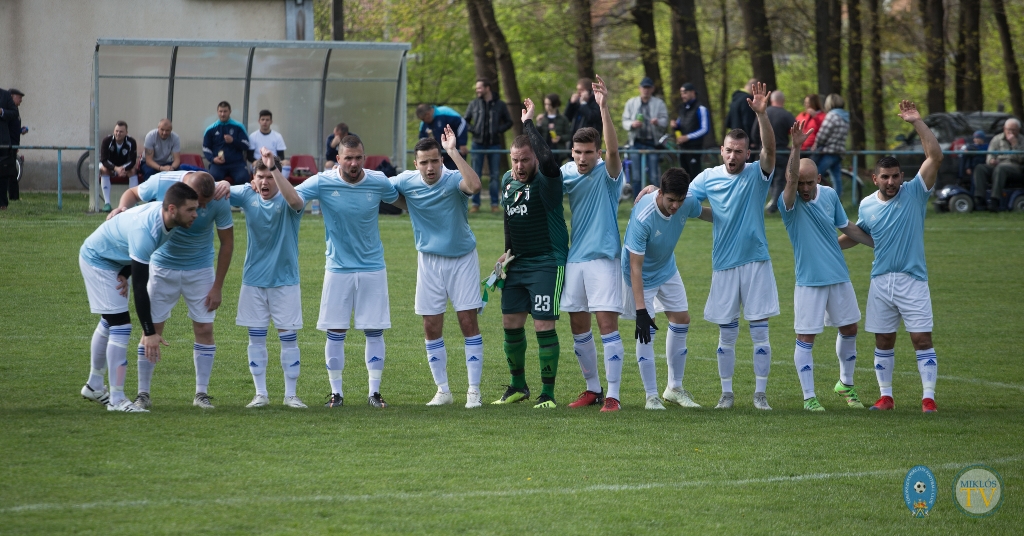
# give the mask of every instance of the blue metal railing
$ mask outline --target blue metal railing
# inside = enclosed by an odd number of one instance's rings
[[[10,148],[22,150],[57,150],[57,182],[58,210],[62,210],[62,152],[66,150],[85,151],[92,151],[95,149],[90,146],[67,146],[45,145],[20,145],[16,146],[4,145],[0,148]]]

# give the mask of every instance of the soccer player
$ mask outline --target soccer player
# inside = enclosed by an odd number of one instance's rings
[[[776,148],[773,129],[766,113],[769,93],[762,82],[752,85],[753,97],[747,99],[748,105],[755,114],[763,142],[758,161],[746,163],[750,153],[748,135],[738,128],[727,132],[720,152],[725,165],[705,169],[690,184],[689,192],[700,201],[708,200],[714,213],[711,287],[704,313],[705,320],[719,324],[720,334],[717,353],[722,394],[715,409],[730,409],[735,404],[732,383],[735,364],[735,344],[738,337],[740,308],[749,323],[752,342],[755,378],[754,407],[763,410],[771,410],[765,395],[771,360],[771,349],[769,341],[768,318],[780,314],[776,285],[768,250],[764,222],[763,207],[773,179]],[[649,186],[640,193],[652,190]]]
[[[249,335],[248,360],[256,391],[254,398],[246,408],[269,406],[269,396],[266,384],[268,357],[266,339],[270,320],[274,323],[281,345],[280,361],[285,383],[283,405],[294,408],[307,408],[295,392],[301,364],[296,332],[303,326],[298,255],[298,236],[300,223],[304,210],[304,202],[281,172],[273,153],[266,148],[261,148],[260,160],[254,162],[254,174],[251,184],[232,186],[230,202],[232,206],[240,207],[246,216],[247,248],[243,270],[236,324],[247,327]]]
[[[636,320],[635,332],[637,361],[646,396],[646,410],[662,410],[666,409],[658,398],[653,333],[657,329],[650,312],[665,312],[669,322],[669,333],[666,339],[666,355],[668,363],[668,380],[664,395],[665,399],[685,407],[700,407],[682,385],[688,351],[686,342],[690,321],[686,292],[677,267],[674,250],[688,218],[695,217],[712,222],[712,209],[705,207],[688,193],[690,177],[683,168],[670,168],[662,176],[657,194],[644,196],[633,208],[626,232],[621,261],[624,318]],[[609,382],[608,400],[616,400],[614,407],[618,409],[618,382]],[[621,373],[621,360],[614,374],[617,379]],[[602,411],[613,411],[606,402]]]
[[[182,181],[200,195],[196,221],[187,229],[180,230],[152,255],[148,287],[155,330],[162,336],[164,326],[180,297],[184,297],[193,324],[196,383],[193,405],[205,409],[214,409],[207,392],[216,351],[213,329],[216,309],[221,305],[223,284],[229,268],[233,251],[233,223],[229,202],[225,199],[228,183],[222,182],[220,195],[216,195],[213,177],[208,172],[170,171],[157,174],[139,186],[129,189],[122,195],[118,208],[110,213],[109,219],[142,201],[162,201],[170,187]],[[135,400],[137,406],[147,409],[151,408],[151,382],[156,364],[146,359],[145,350],[141,343],[138,348],[138,394]],[[220,243],[215,272],[213,238],[215,228]]]
[[[447,124],[441,138],[443,147],[459,170],[453,171],[442,165],[440,147],[433,137],[419,139],[414,151],[416,170],[406,171],[390,179],[401,196],[395,204],[409,210],[418,254],[415,312],[423,317],[427,361],[438,390],[427,406],[438,406],[453,403],[447,375],[447,352],[443,336],[444,313],[450,298],[465,339],[465,355],[468,377],[466,409],[481,407],[480,385],[483,360],[483,344],[477,320],[477,311],[482,305],[479,278],[479,266],[475,237],[469,225],[467,216],[469,197],[481,191],[480,178],[458,151],[455,132]]]
[[[836,352],[840,368],[840,378],[833,391],[843,398],[849,407],[863,408],[854,386],[857,326],[861,316],[846,264],[835,233],[836,228],[854,240],[848,246],[861,243],[873,248],[872,238],[850,223],[836,191],[820,184],[821,177],[812,159],[800,159],[801,146],[814,129],[804,132],[807,121],[797,121],[790,130],[793,147],[788,164],[785,187],[778,200],[782,218],[793,246],[796,276],[794,303],[796,342],[794,361],[803,393],[805,411],[824,411],[815,394],[812,350],[816,334],[822,333],[825,325],[837,326]]]
[[[568,250],[568,233],[564,219],[562,204],[563,187],[561,171],[544,138],[539,134],[532,120],[534,103],[526,98],[521,116],[526,134],[515,137],[510,150],[512,169],[502,177],[501,204],[504,210],[505,253],[498,260],[495,272],[505,276],[501,302],[504,333],[504,351],[510,368],[511,380],[507,390],[494,404],[514,403],[529,399],[530,391],[525,379],[525,357],[527,346],[524,327],[528,313],[532,315],[539,347],[540,372],[543,386],[534,408],[555,408],[554,390],[560,348],[555,326],[560,310],[559,304]]]
[[[154,363],[160,360],[160,344],[167,345],[153,325],[147,284],[149,277],[149,263],[154,252],[178,231],[177,227],[189,228],[197,217],[198,194],[185,184],[174,184],[166,193],[162,203],[152,203],[131,209],[121,216],[105,222],[88,237],[80,249],[79,265],[84,279],[92,313],[103,315],[93,334],[91,346],[91,369],[88,381],[81,390],[82,397],[106,405],[109,411],[148,412],[126,398],[123,391],[127,367],[127,351],[132,329],[128,303],[128,279],[130,275],[136,309],[144,334],[141,343],[147,359]],[[104,371],[109,373],[110,390],[104,387]]]
[[[369,377],[368,405],[381,409],[388,406],[379,392],[385,357],[383,330],[391,327],[386,269],[378,225],[379,202],[391,203],[398,198],[398,192],[382,172],[362,169],[365,153],[360,137],[349,134],[340,141],[337,166],[307,179],[296,190],[303,203],[319,199],[326,229],[326,266],[317,328],[327,332],[325,359],[332,391],[325,406],[338,407],[343,405],[342,375],[345,361],[344,345],[353,312],[355,316],[355,328],[363,330],[366,337],[365,362]]]
[[[615,127],[610,115],[607,88],[599,75],[593,85],[593,93],[602,115],[607,159],[603,161],[600,156],[601,135],[592,127],[582,127],[572,137],[572,161],[562,166],[563,189],[568,196],[572,215],[571,242],[565,267],[565,283],[560,300],[561,309],[569,313],[575,353],[587,387],[575,401],[569,404],[570,408],[607,404],[609,412],[619,408],[618,394],[624,348],[618,330],[618,319],[622,306],[620,269],[617,262],[620,254],[620,241],[617,217],[619,197],[624,181]],[[596,316],[603,345],[604,363],[609,386],[609,399],[605,399],[597,369],[597,350],[592,331],[591,312]]]
[[[926,158],[913,180],[906,182],[897,160],[888,156],[880,158],[876,164],[872,179],[878,190],[861,201],[857,225],[874,239],[875,246],[866,314],[865,329],[875,335],[875,370],[880,389],[880,398],[870,410],[894,410],[892,387],[896,333],[901,317],[915,349],[923,388],[922,410],[927,413],[937,411],[934,398],[937,373],[937,359],[931,336],[933,320],[924,247],[924,222],[929,197],[935,184],[942,157],[942,151],[934,135],[922,120],[914,103],[903,99],[900,103],[900,118],[913,125],[922,143]]]

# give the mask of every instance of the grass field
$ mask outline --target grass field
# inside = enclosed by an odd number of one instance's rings
[[[1018,214],[928,215],[926,237],[939,367],[938,414],[920,413],[921,386],[909,338],[900,334],[894,383],[897,411],[882,413],[846,409],[830,391],[838,376],[832,328],[815,345],[817,391],[827,413],[806,413],[793,363],[792,292],[794,281],[792,250],[780,218],[768,217],[767,229],[783,314],[771,321],[774,370],[767,390],[772,413],[752,409],[753,375],[746,322],[741,323],[735,384],[737,407],[731,411],[712,411],[720,391],[714,354],[718,328],[701,319],[710,281],[711,225],[691,220],[676,251],[693,314],[685,385],[705,409],[647,412],[636,365],[624,366],[621,413],[565,408],[584,385],[572,352],[567,317],[558,326],[562,350],[556,411],[535,411],[528,405],[461,408],[466,382],[461,335],[451,313],[445,329],[450,355],[449,375],[457,404],[434,409],[423,406],[435,391],[424,354],[421,321],[413,312],[415,254],[408,216],[380,218],[388,266],[393,328],[385,334],[388,351],[382,391],[391,407],[382,411],[365,406],[366,372],[361,362],[363,335],[355,331],[347,343],[346,406],[331,411],[321,406],[329,390],[323,358],[325,336],[315,329],[323,271],[323,224],[317,216],[303,218],[300,241],[305,328],[298,334],[304,367],[297,391],[309,410],[287,410],[280,405],[283,389],[275,338],[271,336],[268,380],[273,406],[259,410],[244,409],[254,391],[246,364],[246,330],[233,325],[245,248],[244,218],[236,214],[235,256],[215,327],[218,350],[210,392],[218,408],[205,412],[191,406],[194,382],[190,326],[181,303],[166,328],[167,347],[153,381],[153,412],[145,415],[112,414],[77,395],[87,377],[89,340],[98,318],[90,314],[77,262],[78,247],[104,218],[86,214],[83,196],[65,196],[64,210],[57,213],[55,195],[28,194],[0,218],[0,388],[0,533],[340,533],[635,534],[968,533],[1019,534],[1024,522],[1024,450],[1024,369],[1021,365],[1024,246],[1024,217]],[[970,463],[986,463],[1003,475],[1005,503],[994,517],[973,520],[955,509],[950,490],[955,472]],[[497,303],[493,301],[481,318],[485,347],[484,402],[498,398],[507,380]],[[929,465],[939,481],[938,503],[926,519],[912,519],[902,500],[902,482],[908,468]],[[502,250],[500,216],[487,213],[472,217],[483,268]],[[873,402],[878,393],[871,362],[873,337],[860,334],[856,382],[865,401]],[[862,308],[868,288],[871,251],[861,246],[845,252]],[[530,333],[526,377],[539,393],[535,338]],[[134,397],[136,366],[131,356],[126,393]],[[633,324],[622,322],[623,338],[632,340]],[[664,337],[659,333],[656,349],[664,356]],[[623,205],[619,220],[624,228],[629,209]],[[662,388],[667,366],[658,360]]]

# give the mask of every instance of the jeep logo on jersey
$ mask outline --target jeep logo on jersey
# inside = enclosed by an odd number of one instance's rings
[[[521,215],[525,216],[527,213],[527,205],[521,205],[519,206],[510,206],[506,208],[508,216]]]

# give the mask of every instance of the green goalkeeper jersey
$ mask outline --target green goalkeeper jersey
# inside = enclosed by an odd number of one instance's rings
[[[563,197],[561,174],[554,178],[543,175],[539,170],[528,184],[512,178],[510,171],[502,177],[501,204],[505,213],[508,242],[516,258],[509,268],[524,269],[564,266],[567,258],[569,237],[563,214],[562,195]]]

